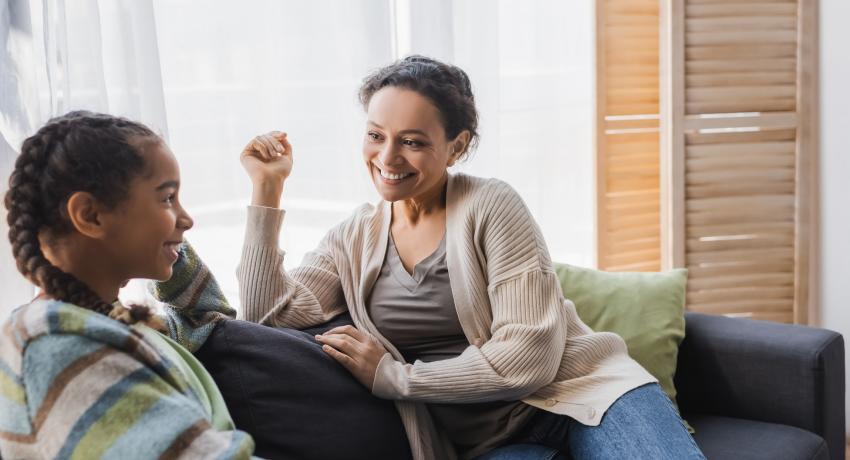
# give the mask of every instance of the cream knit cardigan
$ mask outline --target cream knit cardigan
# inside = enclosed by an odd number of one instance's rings
[[[348,309],[357,328],[376,336],[388,351],[379,364],[372,391],[377,396],[396,401],[415,459],[454,458],[453,448],[432,422],[423,403],[438,402],[470,403],[499,400],[519,400],[541,409],[569,416],[586,425],[597,426],[608,407],[627,391],[657,380],[628,356],[626,345],[617,334],[593,331],[578,318],[573,302],[564,298],[540,230],[519,195],[505,182],[451,173],[447,186],[447,261],[451,287],[460,323],[470,345],[460,356],[442,361],[405,363],[398,350],[381,335],[367,314],[367,300],[384,261],[391,218],[390,202],[362,206],[349,218],[331,230],[315,250],[306,255],[301,266],[286,273],[278,240],[284,211],[250,206],[243,253],[237,273],[243,318],[272,326],[300,328],[321,324]]]

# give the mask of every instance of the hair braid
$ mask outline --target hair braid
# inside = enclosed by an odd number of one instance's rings
[[[55,266],[46,258],[41,248],[40,234],[51,237],[60,236],[70,231],[71,227],[65,204],[74,192],[86,191],[108,205],[114,205],[127,196],[127,183],[144,170],[144,162],[136,144],[139,137],[156,137],[155,133],[143,125],[121,118],[81,111],[73,112],[51,120],[24,142],[9,181],[9,188],[5,196],[10,241],[18,270],[51,297],[107,315],[113,310],[113,306],[99,297],[92,289],[79,279]],[[145,313],[137,312],[128,316],[132,322],[147,319]]]

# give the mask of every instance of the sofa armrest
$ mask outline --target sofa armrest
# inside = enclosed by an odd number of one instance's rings
[[[829,445],[831,459],[844,458],[845,401],[844,345],[842,336],[834,331],[816,328],[686,312],[686,336],[680,346],[676,379],[677,399],[683,414],[704,413],[790,425],[811,431],[823,437]]]

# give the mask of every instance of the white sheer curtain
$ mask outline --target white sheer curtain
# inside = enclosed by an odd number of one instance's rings
[[[0,95],[0,148],[2,152],[3,193],[21,142],[49,118],[78,108],[116,114],[143,121],[167,138],[168,134],[165,113],[152,4],[150,0],[113,0],[107,1],[85,0],[8,0],[0,4],[0,46]],[[32,298],[33,288],[17,272],[6,237],[7,229],[3,218],[0,263],[0,319],[16,305]]]
[[[197,3],[174,0],[154,0],[167,111],[171,136],[171,147],[181,164],[182,200],[195,220],[195,227],[186,235],[216,275],[230,300],[238,301],[234,271],[240,255],[250,184],[239,163],[238,155],[252,136],[276,129],[287,131],[294,147],[295,161],[293,174],[287,182],[282,206],[288,211],[280,244],[287,251],[286,266],[298,265],[304,253],[314,247],[329,228],[347,216],[360,203],[377,200],[358,154],[364,119],[355,94],[362,78],[371,70],[392,60],[390,3],[385,0],[346,0],[300,1],[254,0],[235,2],[227,0],[206,1],[200,9]]]
[[[593,2],[563,2],[556,0],[315,0],[265,0],[188,2],[184,0],[23,1],[11,3],[32,5],[32,33],[24,46],[33,57],[15,75],[34,74],[36,102],[17,102],[17,106],[37,109],[9,143],[14,147],[48,117],[77,107],[106,111],[140,119],[162,132],[181,163],[183,201],[197,223],[188,236],[213,270],[231,301],[237,301],[234,271],[238,261],[250,186],[236,158],[244,145],[253,135],[275,129],[287,130],[295,148],[295,166],[282,203],[288,211],[280,244],[287,252],[286,266],[295,267],[331,226],[345,218],[358,204],[377,199],[359,155],[365,119],[355,93],[367,73],[406,54],[419,53],[457,64],[470,74],[481,116],[482,143],[470,161],[456,168],[473,174],[502,178],[517,188],[540,223],[555,260],[593,265],[593,184],[592,141],[593,91]],[[3,116],[8,104],[4,95]]]
[[[457,169],[476,174],[503,178],[518,189],[540,223],[555,259],[583,265],[593,265],[593,165],[592,161],[593,73],[593,11],[591,2],[533,1],[351,1],[331,0],[310,2],[258,0],[236,3],[225,1],[206,2],[204,9],[178,0],[154,0],[172,147],[181,161],[185,200],[197,223],[189,237],[213,269],[232,300],[236,300],[233,274],[239,255],[249,184],[238,164],[237,154],[252,135],[272,129],[287,130],[295,148],[295,168],[285,191],[283,206],[288,210],[280,245],[287,251],[286,267],[295,267],[330,227],[348,215],[360,203],[377,199],[359,158],[364,118],[355,96],[361,79],[371,70],[410,53],[424,54],[458,64],[470,73],[481,114],[482,142],[473,159]]]
[[[29,45],[33,37],[28,2],[10,1],[0,4],[0,174],[4,179],[0,186],[0,194],[5,194],[8,183],[6,179],[12,170],[20,142],[37,122],[37,116],[33,111],[37,97],[34,89],[27,78],[35,64]],[[8,311],[29,299],[32,293],[32,287],[19,275],[14,261],[11,256],[11,248],[7,238],[8,228],[5,217],[0,222],[0,283],[3,287],[0,291],[0,321],[4,320]]]
[[[399,55],[409,52],[425,54],[454,63],[469,72],[480,111],[481,143],[472,160],[457,169],[477,175],[501,178],[517,189],[540,225],[554,260],[587,266],[595,266],[593,127],[594,105],[594,12],[593,1],[566,2],[557,0],[497,0],[431,1],[399,0]]]

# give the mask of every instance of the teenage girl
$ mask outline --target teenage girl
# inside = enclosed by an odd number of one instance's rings
[[[87,112],[73,112],[53,119],[23,143],[5,198],[12,249],[19,271],[42,290],[36,300],[15,310],[0,328],[0,458],[249,458],[255,447],[250,435],[236,430],[216,385],[192,354],[221,318],[235,316],[212,278],[182,238],[194,223],[179,202],[180,175],[177,160],[159,136],[141,124],[121,118]],[[190,312],[167,306],[166,322],[140,307],[125,308],[116,301],[120,287],[131,277],[170,281],[157,285],[161,300],[194,305]],[[182,275],[171,278],[173,270]]]

